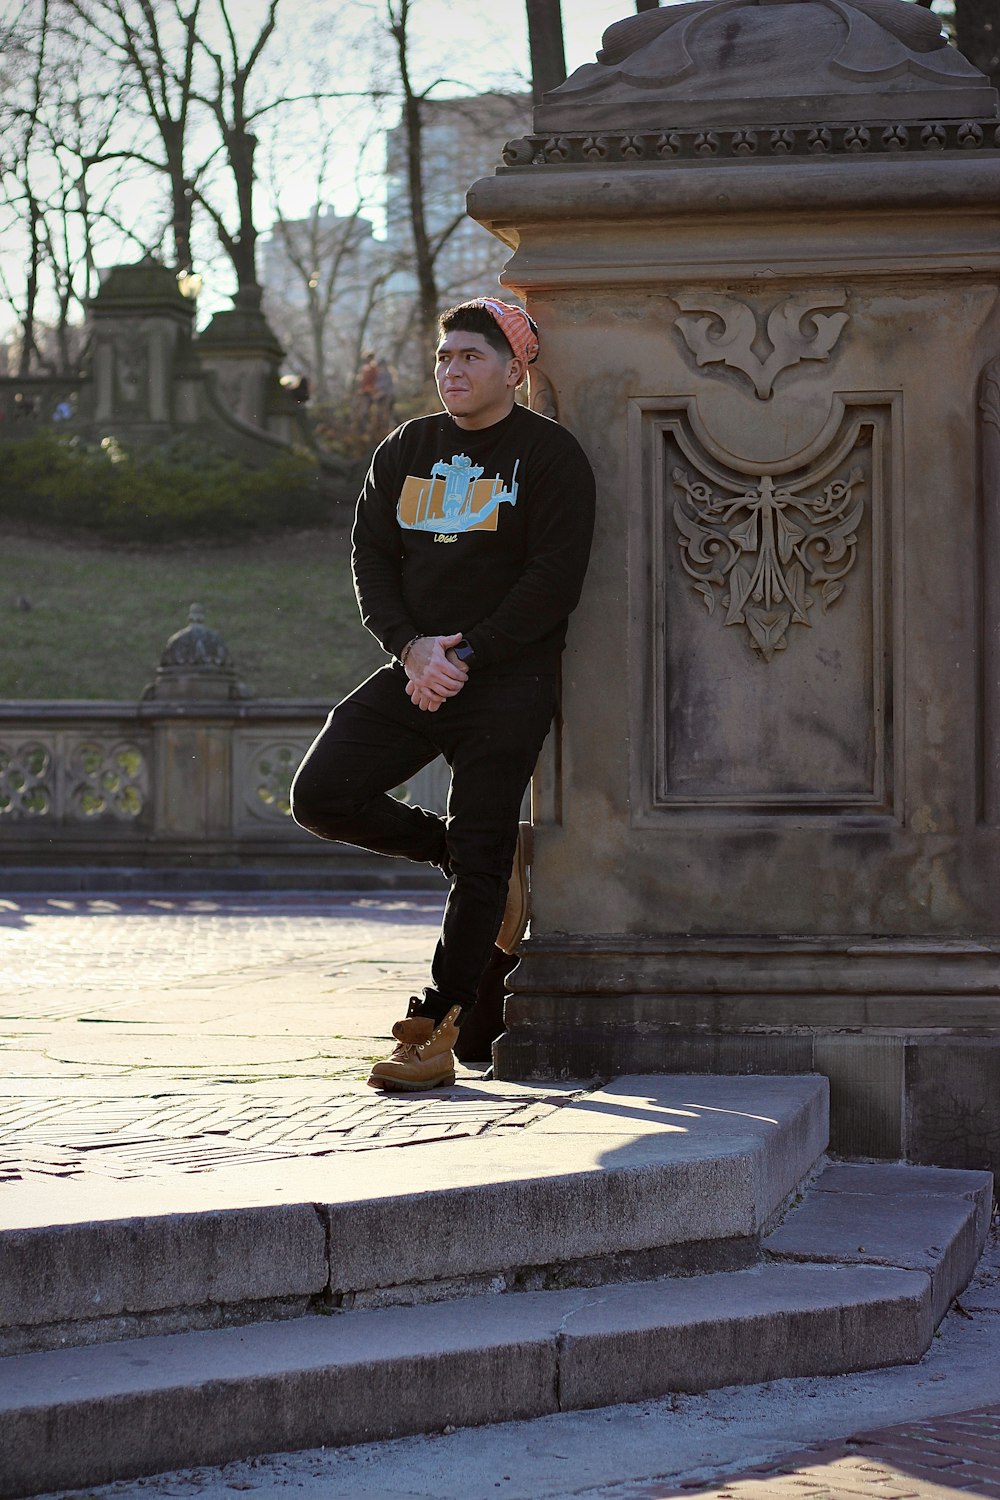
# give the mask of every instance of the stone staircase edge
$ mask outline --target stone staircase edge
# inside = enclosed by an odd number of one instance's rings
[[[328,1444],[374,1441],[453,1425],[473,1426],[653,1396],[671,1389],[692,1391],[789,1375],[823,1374],[919,1360],[931,1341],[930,1279],[926,1274],[863,1266],[846,1267],[773,1265],[711,1277],[708,1315],[694,1307],[705,1286],[663,1282],[589,1291],[530,1293],[466,1303],[365,1312],[41,1353],[0,1362],[0,1405],[6,1440],[0,1460],[0,1496],[13,1497],[159,1472],[181,1465],[222,1463],[248,1454],[247,1432],[254,1452],[286,1451]],[[722,1291],[744,1299],[741,1311],[720,1313]],[[73,1389],[70,1401],[59,1390],[61,1382]]]
[[[185,1315],[212,1327],[206,1308],[219,1308],[217,1322],[252,1320],[270,1305],[277,1316],[293,1315],[315,1298],[335,1299],[385,1288],[583,1261],[616,1252],[638,1253],[673,1244],[753,1239],[815,1164],[815,1150],[825,1132],[825,1079],[781,1079],[785,1099],[777,1130],[748,1139],[735,1134],[709,1144],[704,1155],[656,1160],[657,1149],[670,1150],[670,1135],[653,1135],[613,1164],[594,1165],[593,1145],[580,1169],[440,1186],[334,1203],[320,1200],[214,1208],[0,1230],[3,1272],[0,1281],[0,1354],[72,1341],[74,1327],[89,1340],[141,1336],[143,1318],[163,1333],[185,1326]],[[534,1152],[567,1153],[567,1132],[557,1137],[539,1133]],[[380,1280],[372,1284],[370,1244],[381,1245]],[[521,1143],[510,1139],[493,1161],[515,1160]],[[627,1083],[662,1088],[665,1080],[638,1078]],[[623,1138],[610,1135],[606,1154],[616,1154]],[[443,1243],[437,1231],[443,1215],[451,1229]],[[731,1091],[741,1081],[724,1080]]]

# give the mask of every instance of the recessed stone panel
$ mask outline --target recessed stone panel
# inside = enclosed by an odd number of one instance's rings
[[[843,417],[803,453],[751,464],[696,432],[690,403],[642,403],[643,494],[648,500],[633,553],[648,543],[649,567],[635,572],[634,649],[649,664],[644,679],[654,744],[636,772],[645,782],[632,803],[647,815],[692,807],[891,812],[891,592],[889,581],[892,463],[889,405],[845,402]],[[776,376],[748,345],[736,379],[768,385]]]

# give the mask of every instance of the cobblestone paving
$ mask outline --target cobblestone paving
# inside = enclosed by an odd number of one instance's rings
[[[0,1182],[42,1177],[123,1179],[401,1146],[528,1127],[570,1097],[558,1088],[547,1094],[483,1081],[479,1072],[464,1070],[455,1088],[404,1099],[373,1094],[365,1085],[370,1062],[388,1051],[386,1039],[409,994],[422,984],[440,918],[441,901],[433,896],[390,897],[10,898],[0,900],[0,1058],[7,1079],[0,1096]]]
[[[883,1429],[836,1442],[821,1444],[731,1477],[723,1484],[694,1480],[668,1485],[645,1482],[635,1486],[614,1486],[614,1500],[675,1500],[682,1495],[704,1500],[876,1500],[947,1500],[959,1496],[1000,1497],[1000,1407],[989,1408]]]

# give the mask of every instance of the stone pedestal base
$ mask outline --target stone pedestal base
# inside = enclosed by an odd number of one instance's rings
[[[494,1048],[497,1078],[612,1077],[628,1073],[825,1074],[831,1084],[831,1150],[836,1154],[1000,1170],[1000,942],[967,940],[794,938],[542,938],[530,940],[510,981],[514,992],[504,1011],[508,1030]]]

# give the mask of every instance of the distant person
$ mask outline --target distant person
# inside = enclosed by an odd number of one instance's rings
[[[436,866],[451,885],[428,982],[393,1027],[396,1050],[372,1069],[368,1084],[381,1090],[422,1090],[453,1082],[459,1030],[501,987],[524,931],[527,909],[519,808],[555,709],[557,673],[569,616],[579,599],[590,551],[595,505],[594,475],[578,442],[565,428],[515,402],[515,391],[538,352],[537,329],[522,309],[485,297],[441,314],[435,378],[444,411],[403,423],[378,446],[359,501],[353,533],[353,574],[363,622],[392,659],[335,708],[296,774],[291,793],[295,821],[320,837]],[[441,753],[452,771],[447,814],[442,817],[389,795]]]
[[[303,375],[298,377],[288,376],[282,378],[281,385],[296,403],[304,406],[310,399],[311,394],[310,383],[307,377]]]
[[[376,397],[378,378],[378,366],[374,352],[366,352],[363,358],[356,382],[356,397],[355,402],[356,424],[360,435],[366,435],[371,431],[373,410]]]

